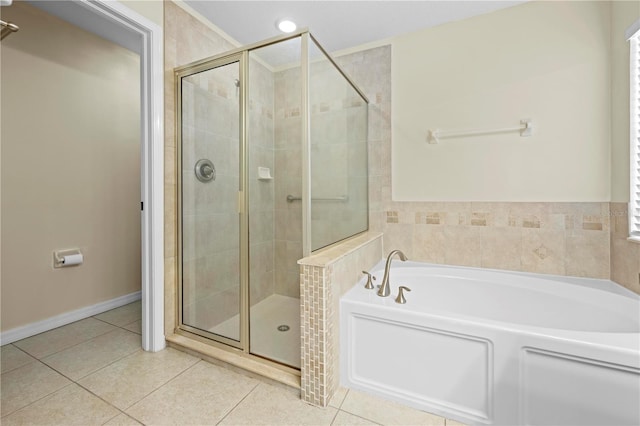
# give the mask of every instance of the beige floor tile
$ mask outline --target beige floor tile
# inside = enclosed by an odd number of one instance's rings
[[[8,344],[1,347],[0,354],[1,373],[5,373],[30,363],[36,361],[35,359],[11,344]]]
[[[116,326],[122,327],[131,323],[141,318],[141,302],[137,301],[95,316],[93,317]]]
[[[340,385],[336,391],[331,399],[329,403],[329,406],[337,408],[340,408],[347,394],[348,390],[348,389],[341,386]]]
[[[141,340],[140,336],[134,333],[120,329],[116,329],[112,331],[42,359],[43,362],[69,378],[75,381],[108,365],[140,349],[141,347]]]
[[[332,426],[340,426],[373,425],[377,425],[377,423],[372,422],[368,420],[352,414],[348,413],[344,411],[339,411],[337,415],[332,424]]]
[[[1,407],[0,412],[5,416],[38,400],[58,390],[71,383],[70,381],[50,368],[39,362],[33,362],[6,373],[2,374],[0,382],[0,391]]]
[[[87,318],[37,335],[14,343],[14,345],[33,356],[40,359],[113,330],[116,328],[111,325],[93,318]]]
[[[206,362],[200,362],[128,409],[127,414],[145,424],[162,425],[193,425],[216,424],[228,413],[260,382]]]
[[[127,415],[125,414],[120,414],[105,424],[105,426],[138,426],[142,424]]]
[[[446,419],[446,426],[466,426],[466,424],[459,422],[455,420],[450,419]]]
[[[142,330],[142,322],[143,321],[139,320],[138,321],[134,321],[134,322],[124,326],[122,327],[124,328],[135,333],[140,334],[141,334]]]
[[[101,425],[118,414],[118,410],[75,384],[72,384],[2,419],[2,425]]]
[[[197,358],[182,352],[170,348],[155,353],[140,351],[126,357],[78,381],[83,386],[120,409],[125,410],[197,362]]]
[[[384,425],[432,425],[445,426],[445,418],[418,410],[362,392],[350,389],[340,409],[350,413]]]
[[[219,424],[224,425],[330,425],[338,409],[332,407],[320,408],[304,403],[296,393],[275,387],[267,384],[261,383]]]

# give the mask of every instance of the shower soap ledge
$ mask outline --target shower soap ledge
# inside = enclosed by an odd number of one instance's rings
[[[258,180],[264,181],[273,180],[270,169],[267,167],[258,167]]]

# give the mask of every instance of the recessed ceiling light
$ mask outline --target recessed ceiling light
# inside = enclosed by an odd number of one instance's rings
[[[297,27],[295,23],[292,21],[287,19],[283,19],[277,22],[277,28],[281,31],[285,33],[290,33],[295,31]]]

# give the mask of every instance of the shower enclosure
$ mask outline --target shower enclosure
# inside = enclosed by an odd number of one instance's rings
[[[196,62],[176,69],[178,148],[178,219],[179,227],[178,332],[208,339],[215,345],[224,344],[238,349],[248,355],[267,359],[292,368],[300,368],[300,293],[298,260],[314,251],[368,229],[367,144],[368,100],[307,31],[303,30],[292,35],[279,37]]]

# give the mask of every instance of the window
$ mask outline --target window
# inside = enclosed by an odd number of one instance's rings
[[[628,218],[629,216],[629,238],[635,240],[640,241],[640,20],[638,20],[627,30],[627,34],[630,44],[630,196]]]

